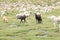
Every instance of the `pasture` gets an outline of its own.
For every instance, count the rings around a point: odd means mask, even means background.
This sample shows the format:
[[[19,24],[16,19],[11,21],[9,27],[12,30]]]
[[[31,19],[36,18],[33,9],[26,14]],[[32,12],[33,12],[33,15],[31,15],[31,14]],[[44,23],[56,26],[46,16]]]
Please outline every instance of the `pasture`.
[[[41,24],[37,24],[35,19],[34,12],[33,10],[32,13],[26,20],[28,20],[24,23],[20,23],[18,19],[17,21],[16,14],[20,13],[18,12],[20,11],[13,9],[11,9],[7,11],[7,15],[9,20],[8,23],[4,23],[2,19],[2,17],[0,17],[0,40],[60,40],[60,31],[56,31],[58,30],[58,26],[56,27],[54,27],[52,20],[48,19],[47,17],[52,15],[59,16],[60,16],[60,8],[56,9],[55,9],[50,12],[46,12],[46,14],[42,13],[44,12],[41,13],[42,17],[42,23]],[[13,10],[15,11],[12,11]]]

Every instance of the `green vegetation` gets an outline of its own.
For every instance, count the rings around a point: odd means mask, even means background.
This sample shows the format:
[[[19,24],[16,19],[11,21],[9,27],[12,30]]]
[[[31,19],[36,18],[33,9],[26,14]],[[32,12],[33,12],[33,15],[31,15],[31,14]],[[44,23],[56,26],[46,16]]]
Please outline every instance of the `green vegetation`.
[[[25,23],[21,23],[17,20],[15,15],[19,12],[18,11],[12,12],[8,12],[11,14],[8,14],[9,20],[9,22],[8,23],[4,23],[1,18],[0,16],[0,40],[60,40],[60,30],[59,32],[55,32],[57,31],[57,27],[54,27],[52,21],[47,18],[47,16],[52,15],[54,15],[59,16],[60,14],[60,9],[55,9],[57,10],[53,10],[53,11],[46,14],[44,14],[42,13],[43,22],[40,24],[36,24],[35,17],[34,19],[34,14],[32,15],[28,18],[27,17],[27,22]],[[42,31],[46,31],[48,33],[45,35],[48,35],[44,37],[43,38],[43,34],[46,34]],[[35,36],[38,34],[41,36],[42,36],[42,37]],[[13,15],[13,16],[12,17],[12,15]]]
[[[27,3],[31,2],[35,4],[42,4],[40,3],[45,2],[49,4],[57,2],[59,2],[60,0],[0,0],[0,2],[18,2],[18,1]]]
[[[57,27],[54,27],[52,21],[50,19],[47,18],[49,15],[56,15],[56,16],[60,16],[60,9],[56,9],[51,12],[45,14],[42,13],[42,18],[43,20],[41,24],[37,24],[35,18],[34,18],[34,13],[32,13],[32,15],[30,17],[27,18],[27,22],[24,23],[20,23],[19,20],[16,19],[16,14],[18,13],[18,10],[15,10],[12,12],[11,11],[7,11],[8,14],[9,22],[8,23],[4,23],[1,17],[0,17],[0,40],[60,40],[60,31],[59,32],[57,31]],[[8,1],[10,1],[10,2],[14,2],[19,0],[8,0]],[[32,2],[40,2],[36,0],[32,0]],[[7,1],[7,0],[0,0],[2,3],[3,1]],[[56,1],[60,1],[60,0],[56,0]],[[28,1],[31,1],[31,0],[28,0]],[[37,36],[37,34],[40,34]],[[44,2],[45,0],[43,0]],[[44,35],[45,33],[46,35]],[[25,1],[25,0],[22,0]],[[48,1],[48,0],[47,0]],[[46,32],[46,33],[45,32]]]

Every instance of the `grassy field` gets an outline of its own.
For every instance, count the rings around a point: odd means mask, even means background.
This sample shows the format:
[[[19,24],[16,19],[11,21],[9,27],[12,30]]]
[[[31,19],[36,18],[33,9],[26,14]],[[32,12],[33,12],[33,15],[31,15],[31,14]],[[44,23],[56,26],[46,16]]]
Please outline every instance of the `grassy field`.
[[[34,16],[34,13],[32,13],[32,15],[30,17],[27,18],[27,22],[24,23],[21,23],[16,19],[16,15],[19,12],[16,10],[12,12],[8,11],[8,18],[9,18],[9,22],[8,23],[4,23],[0,16],[0,40],[60,40],[60,31],[57,31],[58,28],[56,27],[54,27],[52,21],[46,17],[50,16],[50,15],[60,16],[60,8],[59,9],[56,9],[51,12],[49,12],[45,14],[42,13],[42,19],[43,20],[41,24],[37,24]],[[3,0],[0,0],[0,1],[3,1]],[[57,32],[56,31],[57,31]]]
[[[56,16],[59,16],[60,15],[60,9],[53,10],[52,12],[49,12],[49,13],[44,14],[42,13],[42,18],[43,20],[41,24],[37,24],[34,17],[34,14],[31,15],[30,17],[27,18],[27,22],[26,23],[21,23],[17,20],[15,15],[16,15],[16,13],[18,13],[17,11],[13,12],[13,14],[9,12],[10,14],[8,15],[9,21],[8,23],[5,23],[2,20],[0,16],[0,40],[60,40],[60,31],[59,32],[56,32],[57,31],[57,27],[54,27],[52,21],[46,17],[50,15],[56,15]],[[38,34],[39,36],[37,36]],[[44,34],[46,34],[44,35]],[[11,14],[12,14],[12,15]],[[13,16],[12,16],[13,15]]]
[[[40,3],[45,2],[49,4],[59,2],[60,0],[0,0],[0,2],[17,2],[18,1],[27,3],[31,2],[35,4],[42,4]]]

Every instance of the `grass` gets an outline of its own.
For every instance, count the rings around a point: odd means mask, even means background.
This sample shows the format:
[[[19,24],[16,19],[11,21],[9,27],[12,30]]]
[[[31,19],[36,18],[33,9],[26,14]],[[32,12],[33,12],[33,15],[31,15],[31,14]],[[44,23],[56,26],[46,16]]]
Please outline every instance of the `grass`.
[[[7,2],[5,3],[12,2],[19,2],[17,1],[21,2],[30,3],[31,2],[35,4],[40,4],[40,6],[43,1],[44,3],[42,4],[44,4],[48,3],[48,5],[51,5],[51,3],[55,3],[60,1],[60,0],[0,0],[0,2]],[[45,3],[45,2],[46,2],[47,3]]]
[[[21,23],[16,19],[16,15],[18,12],[18,10],[14,10],[13,12],[11,11],[7,11],[8,16],[9,20],[9,21],[10,22],[6,23],[3,22],[1,16],[0,19],[0,40],[60,40],[60,30],[59,32],[55,32],[57,31],[57,27],[54,27],[52,21],[46,17],[51,15],[60,16],[60,8],[58,9],[56,9],[51,12],[49,12],[45,14],[42,13],[42,18],[43,20],[41,24],[37,24],[35,18],[34,19],[34,15],[33,11],[31,16],[27,18],[27,22],[23,23]],[[0,0],[0,1],[4,1],[5,0]],[[11,0],[13,1],[15,0]],[[34,0],[36,1],[38,0]]]
[[[26,23],[21,23],[17,20],[15,15],[16,15],[16,13],[18,13],[18,11],[15,11],[15,12],[9,12],[10,14],[8,14],[8,17],[9,17],[9,22],[8,23],[4,23],[2,20],[0,16],[0,19],[1,19],[0,21],[0,40],[60,40],[60,31],[59,32],[56,32],[57,31],[57,27],[55,27],[53,26],[52,21],[47,18],[47,16],[49,16],[49,15],[56,15],[56,16],[59,16],[60,15],[60,9],[53,10],[53,11],[46,14],[42,14],[42,19],[43,19],[43,22],[41,24],[37,24],[34,17],[34,14],[32,14],[29,18],[27,18],[27,22]],[[46,36],[44,36],[45,32],[48,32],[46,33]],[[38,35],[37,37],[36,35]],[[12,13],[14,13],[12,14]],[[13,16],[12,15],[13,15]]]

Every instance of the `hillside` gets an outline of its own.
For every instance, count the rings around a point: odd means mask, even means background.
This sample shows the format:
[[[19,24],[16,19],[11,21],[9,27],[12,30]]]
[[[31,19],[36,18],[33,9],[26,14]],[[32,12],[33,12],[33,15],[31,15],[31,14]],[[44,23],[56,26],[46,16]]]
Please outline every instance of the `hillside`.
[[[56,16],[60,16],[60,0],[0,0],[0,40],[60,40],[60,29],[58,27],[58,23],[56,27],[54,27],[52,20],[48,18],[48,16],[55,15]],[[20,23],[20,22],[18,19],[17,21],[16,14],[20,13],[24,13],[26,11],[31,12],[31,15],[27,18],[25,23]],[[34,14],[36,12],[37,12],[41,13],[42,17],[42,23],[41,24],[37,24],[36,21]],[[5,14],[8,18],[8,23],[5,23],[2,18],[3,14]]]

